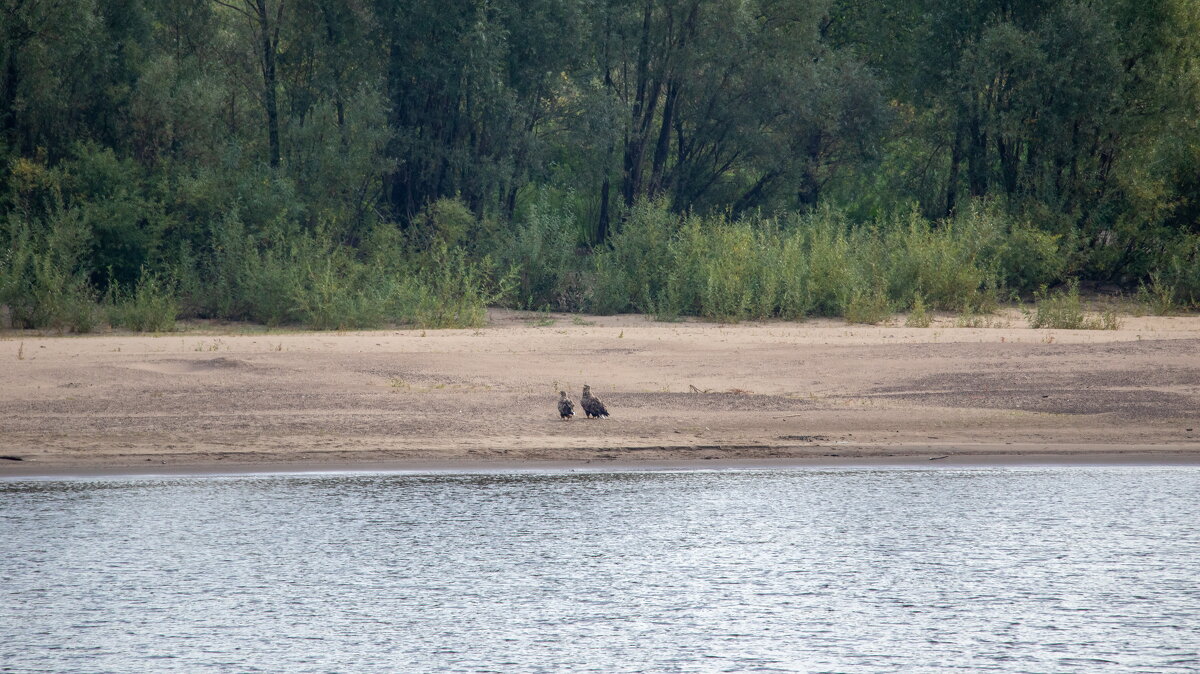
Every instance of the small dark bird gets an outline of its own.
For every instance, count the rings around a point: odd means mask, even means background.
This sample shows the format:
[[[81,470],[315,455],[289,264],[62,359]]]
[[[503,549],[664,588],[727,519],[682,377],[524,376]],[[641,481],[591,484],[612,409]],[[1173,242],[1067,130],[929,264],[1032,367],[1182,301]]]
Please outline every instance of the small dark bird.
[[[560,391],[560,399],[558,402],[558,408],[560,415],[563,420],[570,420],[570,418],[574,416],[574,405],[572,401],[568,399],[565,391]]]
[[[581,400],[581,404],[585,413],[588,418],[606,418],[610,415],[603,403],[598,398],[591,396],[590,385],[584,385]]]

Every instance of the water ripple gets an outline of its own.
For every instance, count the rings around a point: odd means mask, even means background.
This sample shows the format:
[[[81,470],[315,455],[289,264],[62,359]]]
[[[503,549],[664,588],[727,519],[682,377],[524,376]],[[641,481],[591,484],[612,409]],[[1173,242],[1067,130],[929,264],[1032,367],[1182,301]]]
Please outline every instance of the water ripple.
[[[1200,470],[1192,468],[1057,468],[1030,470],[847,470],[414,476],[354,475],[3,482],[0,486],[0,670],[249,671],[950,672],[1196,672],[1200,665]]]

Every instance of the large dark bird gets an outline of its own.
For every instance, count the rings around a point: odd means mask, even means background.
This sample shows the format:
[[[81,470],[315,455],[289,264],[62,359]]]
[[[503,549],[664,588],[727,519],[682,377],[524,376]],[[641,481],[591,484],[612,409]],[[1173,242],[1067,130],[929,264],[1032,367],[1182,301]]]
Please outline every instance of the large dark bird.
[[[588,418],[606,418],[610,415],[603,403],[597,398],[591,395],[590,386],[584,384],[581,400],[581,404],[585,413]]]
[[[558,408],[560,416],[563,420],[568,420],[574,416],[574,405],[572,401],[568,399],[565,391],[560,391],[560,399],[558,402]]]

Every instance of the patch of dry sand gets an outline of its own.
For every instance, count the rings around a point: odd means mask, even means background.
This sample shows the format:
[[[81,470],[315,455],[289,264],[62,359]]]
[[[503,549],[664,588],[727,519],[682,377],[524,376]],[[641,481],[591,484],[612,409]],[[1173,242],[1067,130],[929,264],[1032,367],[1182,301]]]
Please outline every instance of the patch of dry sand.
[[[0,456],[0,475],[158,465],[222,468],[233,465],[457,465],[493,461],[674,461],[700,459],[823,460],[849,458],[1142,454],[1170,457],[1200,457],[1200,317],[1128,318],[1120,331],[1031,331],[1014,312],[992,322],[1008,327],[956,328],[948,318],[928,329],[850,325],[830,320],[729,325],[695,322],[655,323],[638,316],[580,317],[521,313],[494,310],[488,328],[477,330],[222,334],[200,329],[159,336],[120,334],[56,337],[16,331],[0,333]],[[613,412],[608,420],[557,419],[557,390],[565,388],[575,401],[586,382]]]

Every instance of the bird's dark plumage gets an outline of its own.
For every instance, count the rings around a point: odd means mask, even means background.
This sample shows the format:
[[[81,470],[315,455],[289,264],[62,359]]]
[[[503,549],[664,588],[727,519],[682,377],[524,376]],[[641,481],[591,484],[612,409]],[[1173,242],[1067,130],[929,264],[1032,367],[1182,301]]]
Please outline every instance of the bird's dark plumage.
[[[574,416],[574,405],[572,401],[568,399],[565,391],[560,391],[560,399],[558,403],[558,408],[560,416],[563,420],[568,420]]]
[[[584,384],[581,400],[581,404],[588,418],[596,417],[597,418],[606,418],[610,415],[603,403],[597,398],[591,395],[590,386]]]

